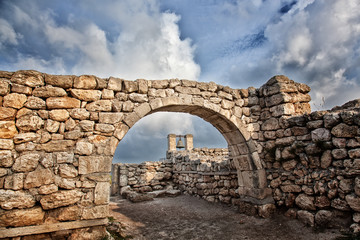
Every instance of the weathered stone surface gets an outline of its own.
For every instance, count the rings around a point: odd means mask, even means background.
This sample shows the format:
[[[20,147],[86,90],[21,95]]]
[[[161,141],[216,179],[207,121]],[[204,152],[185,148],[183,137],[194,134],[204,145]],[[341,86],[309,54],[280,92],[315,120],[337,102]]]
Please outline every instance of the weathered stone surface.
[[[261,125],[261,130],[266,131],[271,130],[275,130],[279,129],[279,123],[277,119],[275,118],[271,118],[267,120]]]
[[[73,84],[73,80],[74,76],[68,75],[53,75],[45,74],[45,82],[49,85],[57,86],[63,88],[68,89],[66,88],[71,88]]]
[[[9,81],[7,80],[0,79],[0,96],[3,96],[9,93],[10,92]]]
[[[16,122],[16,126],[21,130],[26,132],[31,131],[35,131],[41,129],[41,128],[44,124],[44,121],[39,117],[35,115],[25,115],[17,120]]]
[[[12,139],[0,139],[0,149],[5,150],[10,150],[14,149],[14,143]]]
[[[311,133],[312,140],[315,142],[319,142],[330,141],[331,139],[331,134],[329,130],[324,128],[320,128],[313,130]]]
[[[40,201],[41,205],[44,210],[52,209],[73,204],[74,204],[80,200],[82,195],[84,195],[78,190],[63,190],[47,195],[43,196]]]
[[[58,191],[58,186],[54,184],[49,184],[51,185],[44,185],[39,188],[39,194],[43,194],[44,195],[53,193]]]
[[[356,126],[350,126],[344,123],[339,123],[341,124],[336,125],[331,131],[332,134],[337,137],[354,137],[357,135],[358,127]]]
[[[44,81],[43,74],[39,72],[32,70],[21,70],[16,72],[15,72],[11,79],[11,82],[16,83],[21,85],[25,85],[31,87],[37,87],[42,86],[44,85]]]
[[[305,194],[299,194],[297,198],[295,199],[296,205],[297,205],[301,208],[307,210],[315,210],[316,208],[314,204],[314,197],[311,197]]]
[[[60,188],[64,189],[71,190],[75,189],[76,185],[76,181],[72,178],[64,178],[56,176],[55,179],[55,184]]]
[[[6,139],[10,139],[14,137],[18,132],[15,125],[15,122],[11,121],[0,121],[0,138]]]
[[[100,100],[102,93],[101,95],[101,91],[97,90],[88,90],[76,89],[72,89],[71,91],[71,95],[76,98],[85,101],[93,101]]]
[[[98,182],[96,185],[94,195],[95,193],[94,202],[97,205],[101,205],[108,204],[109,202],[110,190],[110,186],[109,182]]]
[[[95,122],[93,121],[88,120],[84,120],[80,122],[79,125],[82,130],[86,132],[90,132],[94,130]]]
[[[57,110],[52,110],[49,112],[49,116],[51,120],[62,122],[67,120],[70,116],[68,111],[63,109],[55,109]]]
[[[336,159],[343,159],[347,157],[347,150],[345,149],[333,149],[332,152],[332,156]]]
[[[34,206],[36,202],[33,196],[27,193],[22,191],[18,191],[6,190],[0,189],[0,207],[6,210],[10,210],[14,208],[19,208],[21,209],[26,208],[30,208]]]
[[[47,85],[47,86],[36,88],[35,88],[33,92],[33,96],[38,97],[46,98],[51,97],[63,97],[67,95],[66,91],[63,88],[55,87]]]
[[[116,129],[115,128],[113,125],[109,124],[104,124],[98,123],[100,124],[95,124],[95,130],[98,131],[106,133],[108,133],[112,132]]]
[[[108,205],[98,205],[100,206],[89,207],[84,209],[82,215],[82,219],[93,219],[104,218],[108,217],[109,213],[109,209]]]
[[[103,89],[101,93],[101,98],[104,99],[113,99],[115,98],[114,91],[112,90],[107,89]]]
[[[263,204],[258,207],[258,212],[259,216],[263,217],[264,218],[268,218],[272,216],[276,209],[275,205],[273,204]]]
[[[109,80],[108,85],[108,89],[116,91],[121,91],[122,89],[122,79],[117,78],[113,77],[110,77]]]
[[[46,102],[40,98],[31,96],[29,98],[28,96],[26,103],[25,102],[24,106],[30,109],[45,109],[46,107]]]
[[[12,166],[12,170],[15,172],[29,172],[35,170],[38,165],[41,156],[37,153],[33,153],[29,152],[31,153],[26,153],[17,158],[16,159],[14,165]]]
[[[64,163],[73,163],[74,159],[74,153],[68,152],[57,152],[59,153],[55,153],[56,158],[56,162],[59,164]]]
[[[25,179],[24,186],[25,189],[28,189],[38,187],[49,184],[54,183],[54,177],[52,171],[49,169],[44,169],[40,167],[38,167],[35,171],[28,173]]]
[[[100,100],[93,102],[86,105],[86,110],[90,111],[91,112],[103,111],[106,112],[111,112],[112,108],[112,104],[110,100]]]
[[[284,192],[301,192],[301,187],[297,185],[292,184],[290,185],[285,185],[281,186],[281,190]]]
[[[48,109],[65,109],[80,108],[80,100],[74,98],[66,97],[50,97],[46,99],[46,104]]]
[[[114,135],[114,136],[120,140],[123,138],[129,129],[129,127],[127,125],[123,124],[122,124],[115,130]]]
[[[25,209],[19,209],[8,211],[1,211],[0,216],[0,227],[17,227],[35,225],[41,224],[43,221],[45,214],[41,207],[33,207],[35,208]]]
[[[90,114],[86,109],[82,108],[75,108],[70,111],[70,116],[75,119],[84,120],[88,119],[90,116]]]
[[[0,107],[0,120],[13,120],[15,119],[16,111],[16,110],[12,108]]]
[[[5,107],[9,107],[13,108],[18,109],[22,108],[27,100],[27,99],[26,95],[22,94],[14,93],[12,93],[5,96],[4,95],[3,106]]]
[[[78,174],[78,173],[77,169],[73,166],[69,164],[60,164],[59,169],[59,175],[64,178],[73,178],[77,176]]]
[[[100,123],[113,124],[120,122],[123,118],[124,117],[123,113],[101,113],[100,111],[99,116],[99,121]]]
[[[76,144],[75,153],[82,155],[91,155],[93,153],[94,145],[92,143],[86,142],[77,142]]]
[[[12,157],[12,155],[11,151],[7,150],[0,150],[0,166],[3,167],[11,167],[14,161]]]
[[[314,215],[311,213],[307,211],[301,210],[297,212],[297,213],[299,220],[305,224],[313,227],[314,225]]]
[[[353,149],[348,151],[349,157],[353,159],[358,158],[360,158],[360,148],[356,148],[358,149]]]
[[[65,132],[65,139],[77,140],[83,137],[84,135],[84,133],[79,130],[75,130],[71,131]]]
[[[81,75],[83,76],[75,77],[73,86],[74,88],[85,89],[95,89],[97,85],[97,82],[95,76],[87,75]]]
[[[123,90],[128,93],[134,92],[138,91],[138,83],[133,81],[131,81],[123,80],[124,85],[124,89]]]
[[[360,212],[360,197],[358,197],[352,194],[348,195],[347,194],[345,198],[347,203],[349,204],[350,208],[358,212]]]
[[[14,173],[5,177],[4,186],[5,190],[6,189],[18,190],[23,189],[24,183],[24,173]]]
[[[98,156],[80,156],[79,159],[79,174],[84,174],[105,172],[109,172],[111,171],[111,167],[112,157]]]
[[[75,145],[75,142],[71,140],[53,140],[47,143],[42,145],[42,149],[47,152],[63,152],[73,148],[72,147]]]
[[[321,157],[321,168],[325,169],[329,167],[331,165],[332,161],[332,159],[331,150],[328,150],[324,151]]]

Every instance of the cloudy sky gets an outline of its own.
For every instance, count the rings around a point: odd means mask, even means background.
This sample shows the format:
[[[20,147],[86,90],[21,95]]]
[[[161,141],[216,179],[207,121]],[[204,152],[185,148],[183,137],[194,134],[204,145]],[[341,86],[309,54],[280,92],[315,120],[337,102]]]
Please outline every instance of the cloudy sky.
[[[275,74],[285,74],[293,80],[311,85],[312,106],[313,110],[326,109],[360,97],[360,0],[163,0],[60,0],[0,0],[0,69],[10,71],[22,69],[33,69],[54,74],[92,74],[102,77],[115,76],[130,80],[139,78],[152,79],[181,78],[207,82],[211,81],[236,88],[259,87]],[[227,146],[220,134],[208,124],[199,118],[188,115],[159,113],[142,119],[128,133],[120,144],[116,156],[127,161],[142,158],[134,143],[144,146],[142,152],[150,161],[164,156],[167,133],[172,132],[180,134],[193,133],[196,146]]]

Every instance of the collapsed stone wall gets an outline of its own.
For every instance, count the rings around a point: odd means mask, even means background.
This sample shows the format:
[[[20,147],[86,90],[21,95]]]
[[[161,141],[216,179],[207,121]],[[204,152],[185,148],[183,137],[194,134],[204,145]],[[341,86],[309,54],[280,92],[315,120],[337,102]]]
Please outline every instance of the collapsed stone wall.
[[[172,162],[164,161],[162,162],[146,162],[139,164],[130,164],[118,163],[112,165],[112,195],[116,195],[120,193],[121,188],[129,186],[131,190],[141,193],[154,191],[158,190],[162,190],[168,186],[173,186],[172,178],[173,170],[173,166]]]

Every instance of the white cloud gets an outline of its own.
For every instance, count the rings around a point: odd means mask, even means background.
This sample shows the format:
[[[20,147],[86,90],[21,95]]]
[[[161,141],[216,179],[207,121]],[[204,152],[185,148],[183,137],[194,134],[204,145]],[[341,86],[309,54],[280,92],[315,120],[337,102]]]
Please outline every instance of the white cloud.
[[[18,43],[17,37],[18,39],[18,37],[15,31],[8,21],[7,21],[4,19],[0,18],[0,48],[1,50],[2,46],[8,43],[8,44],[17,45]]]

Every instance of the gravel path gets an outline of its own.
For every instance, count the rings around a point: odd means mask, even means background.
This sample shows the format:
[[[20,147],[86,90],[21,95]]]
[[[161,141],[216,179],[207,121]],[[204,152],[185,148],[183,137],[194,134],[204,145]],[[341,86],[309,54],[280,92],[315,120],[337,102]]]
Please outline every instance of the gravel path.
[[[308,240],[331,239],[341,236],[337,230],[328,230],[321,232],[315,232],[298,221],[278,215],[270,219],[264,219],[256,217],[248,216],[238,213],[235,208],[219,204],[209,203],[204,200],[185,195],[183,195],[173,198],[157,198],[153,201],[137,203],[132,203],[124,199],[113,199],[110,205],[111,215],[125,226],[125,233],[133,237],[133,239],[178,239],[197,239],[201,240],[210,239],[219,239],[223,240],[240,239],[275,239],[279,240],[300,239]]]

